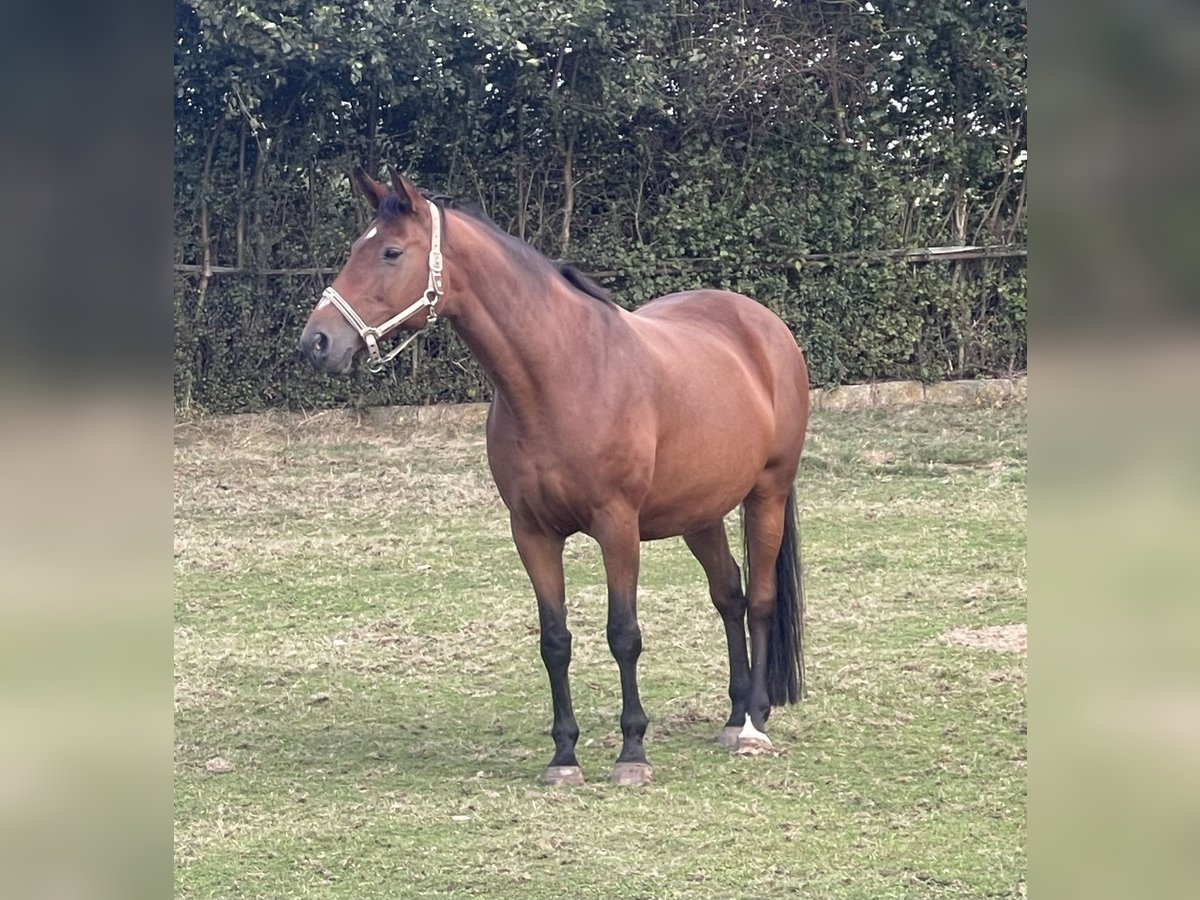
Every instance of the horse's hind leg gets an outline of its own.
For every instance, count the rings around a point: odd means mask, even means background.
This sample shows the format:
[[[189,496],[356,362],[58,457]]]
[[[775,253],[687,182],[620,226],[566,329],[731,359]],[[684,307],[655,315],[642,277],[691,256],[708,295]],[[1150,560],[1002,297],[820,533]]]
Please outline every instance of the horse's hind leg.
[[[776,612],[777,594],[776,565],[784,532],[787,495],[787,489],[780,493],[753,493],[744,500],[747,579],[747,617],[750,635],[751,662],[747,733],[739,744],[769,743],[763,731],[771,709],[767,679],[769,641]]]
[[[747,712],[751,681],[745,629],[747,602],[742,588],[740,571],[730,550],[723,520],[719,521],[703,529],[684,535],[685,542],[704,570],[708,580],[712,602],[722,619],[726,634],[729,662],[729,693],[731,712],[726,724],[717,737],[718,743],[729,749],[736,748],[739,734],[743,728]]]

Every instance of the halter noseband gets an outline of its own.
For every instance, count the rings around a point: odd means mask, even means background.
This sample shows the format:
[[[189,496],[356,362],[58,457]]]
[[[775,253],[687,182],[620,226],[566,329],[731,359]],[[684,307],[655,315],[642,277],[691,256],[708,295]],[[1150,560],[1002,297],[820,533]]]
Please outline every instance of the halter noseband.
[[[402,311],[378,326],[368,326],[347,301],[332,286],[325,288],[318,306],[329,301],[358,333],[366,345],[370,356],[367,366],[374,373],[378,373],[425,330],[437,321],[437,304],[443,293],[442,273],[444,260],[440,249],[441,237],[441,218],[439,208],[431,201],[427,201],[431,215],[431,246],[428,259],[429,272],[427,286],[422,296]],[[422,308],[429,308],[426,324],[384,355],[380,354],[379,341]]]

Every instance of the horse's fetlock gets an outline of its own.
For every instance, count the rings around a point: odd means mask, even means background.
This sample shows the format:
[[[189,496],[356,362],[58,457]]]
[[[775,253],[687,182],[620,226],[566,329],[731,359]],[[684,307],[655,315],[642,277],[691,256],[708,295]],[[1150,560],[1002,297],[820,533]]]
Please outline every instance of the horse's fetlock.
[[[580,734],[579,726],[574,722],[555,724],[552,728],[551,735],[557,745],[565,742],[574,745],[577,741]]]
[[[645,734],[649,724],[649,719],[644,711],[639,710],[623,716],[621,721],[623,735],[635,737],[639,739]]]

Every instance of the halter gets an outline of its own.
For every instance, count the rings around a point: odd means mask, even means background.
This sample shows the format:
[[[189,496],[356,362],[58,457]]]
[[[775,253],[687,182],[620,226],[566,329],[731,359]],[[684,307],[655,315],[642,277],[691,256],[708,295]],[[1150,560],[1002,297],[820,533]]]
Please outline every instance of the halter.
[[[442,273],[444,260],[440,249],[441,237],[441,218],[439,208],[432,202],[427,200],[431,215],[431,247],[428,259],[429,276],[426,289],[420,298],[399,313],[378,326],[368,326],[346,300],[331,286],[324,289],[320,303],[328,302],[335,306],[352,327],[356,330],[367,346],[370,357],[367,365],[371,372],[378,373],[393,359],[427,329],[437,321],[437,304],[443,293]],[[429,312],[425,325],[404,340],[385,355],[381,355],[378,342],[422,308],[428,308]]]

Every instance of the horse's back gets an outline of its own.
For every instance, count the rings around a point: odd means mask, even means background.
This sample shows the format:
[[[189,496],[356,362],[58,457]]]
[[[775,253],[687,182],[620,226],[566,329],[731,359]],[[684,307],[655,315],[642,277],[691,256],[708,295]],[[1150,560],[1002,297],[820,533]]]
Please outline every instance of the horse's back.
[[[648,320],[682,323],[724,323],[747,319],[765,321],[773,319],[782,324],[778,317],[762,304],[744,295],[728,291],[712,289],[700,289],[673,293],[656,298],[634,311],[634,316]]]
[[[808,375],[803,355],[787,325],[763,304],[741,294],[716,290],[694,290],[666,295],[639,308],[632,317],[643,339],[663,353],[687,362],[686,370],[695,374],[706,364],[722,369],[733,359],[759,376],[766,388],[786,403],[802,394],[806,415],[808,395]]]

